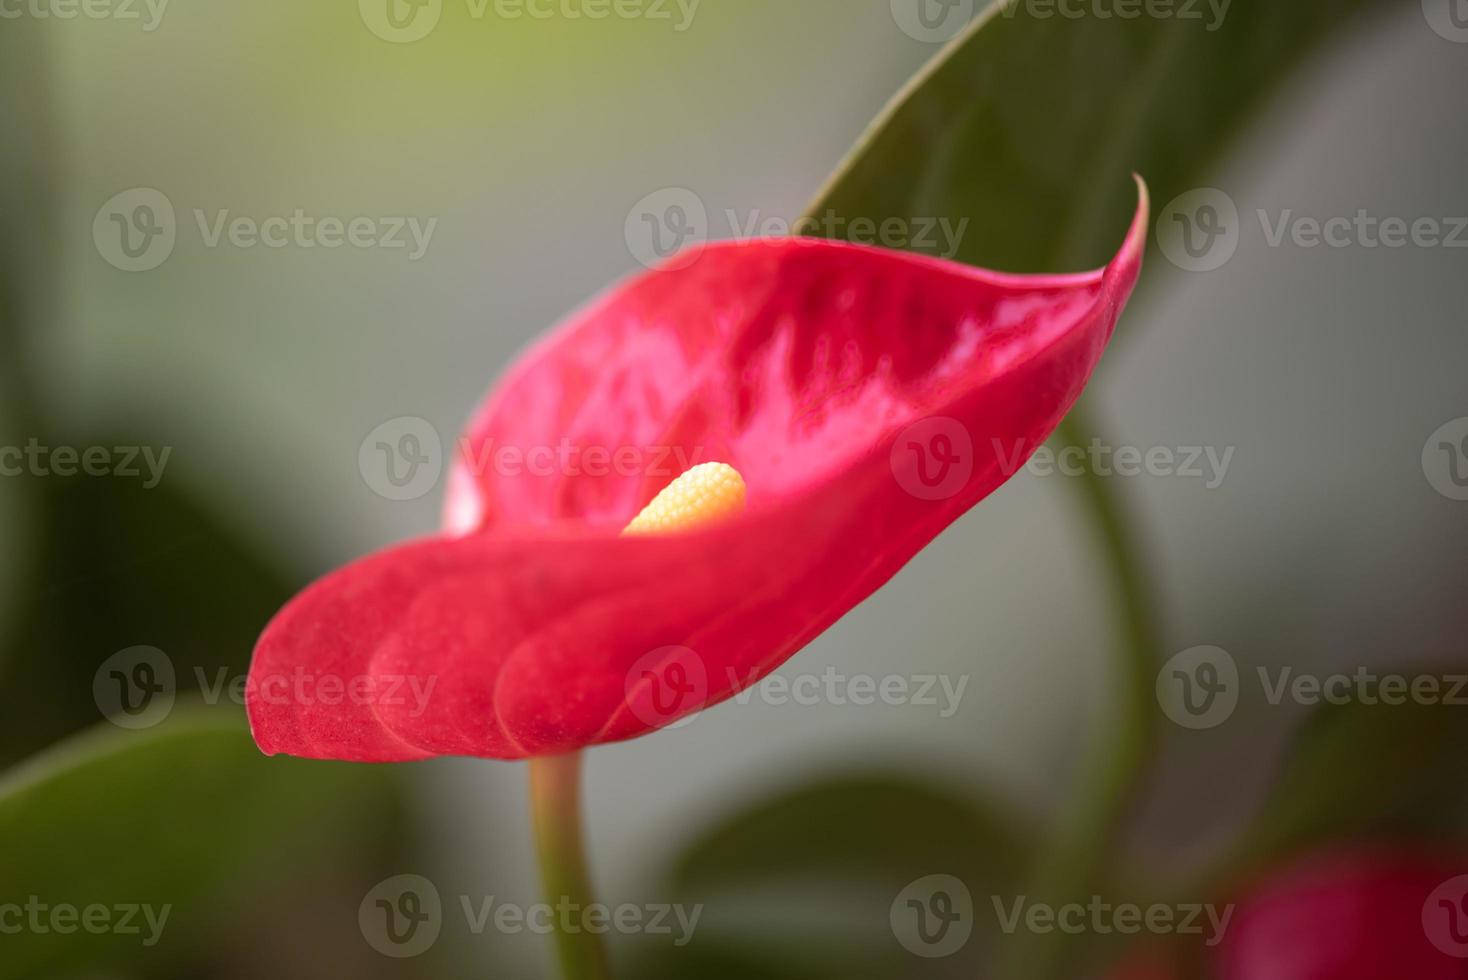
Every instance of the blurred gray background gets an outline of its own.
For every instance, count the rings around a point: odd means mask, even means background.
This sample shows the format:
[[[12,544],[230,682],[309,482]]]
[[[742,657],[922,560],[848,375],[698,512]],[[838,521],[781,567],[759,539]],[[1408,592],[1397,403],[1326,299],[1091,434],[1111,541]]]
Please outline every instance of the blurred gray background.
[[[213,499],[244,534],[286,544],[294,565],[312,576],[395,540],[435,530],[441,491],[404,503],[379,497],[358,472],[358,448],[371,429],[399,415],[428,418],[447,440],[519,348],[602,288],[639,267],[625,232],[630,211],[651,193],[685,187],[705,204],[713,237],[729,235],[725,214],[795,217],[885,100],[937,49],[902,33],[884,0],[704,0],[687,31],[665,22],[449,22],[421,44],[388,44],[365,28],[352,4],[262,3],[170,6],[156,31],[105,21],[49,31],[51,132],[60,176],[58,301],[28,350],[49,412],[79,428],[109,418],[174,449],[166,477]],[[1340,669],[1464,655],[1463,578],[1468,505],[1436,493],[1423,471],[1423,445],[1438,426],[1468,414],[1468,250],[1269,245],[1257,215],[1468,216],[1467,46],[1436,34],[1413,3],[1310,61],[1207,183],[1229,195],[1240,213],[1238,252],[1220,269],[1185,273],[1156,252],[1092,393],[1111,445],[1235,449],[1221,486],[1176,476],[1117,478],[1144,541],[1169,651],[1217,644],[1240,663]],[[1038,812],[1061,801],[1103,693],[1114,628],[1109,580],[1067,476],[1024,473],[957,524],[891,583],[779,672],[968,677],[959,711],[942,719],[935,708],[723,704],[679,729],[589,755],[591,852],[604,894],[635,897],[683,838],[735,803],[817,772],[876,761],[1001,793]],[[1187,861],[1251,808],[1296,712],[1248,697],[1223,730],[1167,733],[1166,792],[1153,794],[1135,837],[1140,862]],[[444,760],[414,768],[435,859],[422,869],[445,891],[535,896],[522,765]],[[395,250],[205,247],[191,213],[288,214],[298,206],[316,214],[437,217],[435,235],[421,261]],[[151,272],[123,273],[100,256],[91,232],[99,206],[135,186],[161,190],[178,210],[178,245]],[[506,963],[536,963],[544,942],[531,935],[494,940]],[[0,483],[6,525],[24,538],[26,521]],[[1256,751],[1239,752],[1239,731],[1253,731]]]

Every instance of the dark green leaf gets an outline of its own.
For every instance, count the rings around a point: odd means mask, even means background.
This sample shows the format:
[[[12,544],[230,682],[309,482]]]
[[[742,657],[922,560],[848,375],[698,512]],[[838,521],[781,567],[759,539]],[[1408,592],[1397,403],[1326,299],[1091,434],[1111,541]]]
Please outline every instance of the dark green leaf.
[[[806,874],[837,875],[853,872],[886,883],[908,880],[938,870],[986,883],[1013,882],[1027,860],[1029,841],[1016,819],[975,801],[901,777],[862,774],[808,785],[748,808],[704,832],[676,865],[674,882],[681,890],[758,883],[775,877]]]
[[[0,979],[53,975],[103,961],[113,970],[131,962],[148,968],[190,956],[229,929],[251,895],[305,876],[310,860],[376,839],[398,814],[390,769],[265,758],[252,743],[238,710],[178,706],[164,724],[140,733],[103,725],[27,761],[0,780],[0,840],[7,842],[0,868],[0,902],[36,907],[19,933],[4,935]],[[151,906],[156,924],[166,906],[168,916],[156,933],[145,915],[132,912],[128,925],[142,927],[137,934],[117,929],[127,907]],[[67,934],[68,917],[90,915],[107,930],[95,934],[73,924]],[[355,931],[355,909],[344,905],[342,931]]]
[[[863,773],[807,785],[742,810],[703,832],[675,863],[670,890],[682,901],[705,904],[704,918],[694,942],[686,950],[661,950],[662,959],[682,967],[702,956],[719,956],[735,936],[742,954],[781,964],[796,973],[751,972],[752,976],[948,977],[972,975],[994,933],[990,897],[1014,895],[1020,873],[1032,857],[1029,836],[1022,823],[999,807],[899,776]],[[968,924],[983,934],[950,958],[923,960],[901,947],[891,924],[892,906],[906,887],[936,874],[960,878],[971,896],[974,913]]]
[[[1460,812],[1468,793],[1468,708],[1443,704],[1409,703],[1400,705],[1355,703],[1321,708],[1300,732],[1269,798],[1251,830],[1244,837],[1229,868],[1278,859],[1294,848],[1345,836],[1422,830],[1443,812]]]
[[[968,219],[956,259],[974,264],[1022,272],[1065,271],[1098,266],[1111,258],[1135,206],[1129,173],[1143,174],[1158,208],[1199,181],[1252,111],[1318,45],[1368,8],[1388,6],[1385,0],[1232,0],[1218,27],[1206,4],[1193,5],[1203,19],[1064,17],[1055,8],[1021,1],[995,5],[945,52],[947,58],[916,79],[876,124],[808,212],[818,219],[829,210],[850,219]]]
[[[31,478],[38,564],[22,577],[22,591],[14,611],[15,626],[0,657],[0,764],[11,762],[97,721],[102,716],[93,696],[93,677],[109,655],[140,644],[159,648],[170,660],[180,693],[204,687],[228,704],[230,683],[243,676],[258,632],[291,593],[294,580],[252,541],[204,507],[165,469],[167,477],[148,489],[137,479],[85,477]],[[139,445],[134,438],[63,440],[57,444],[122,446]]]

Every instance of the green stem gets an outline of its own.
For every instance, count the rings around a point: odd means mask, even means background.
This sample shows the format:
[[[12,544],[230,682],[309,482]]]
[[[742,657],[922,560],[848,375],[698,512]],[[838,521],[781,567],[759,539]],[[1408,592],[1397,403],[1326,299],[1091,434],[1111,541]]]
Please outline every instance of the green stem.
[[[1120,634],[1113,653],[1116,696],[1104,701],[1114,706],[1095,742],[1094,757],[1085,762],[1073,805],[1066,808],[1033,883],[1031,899],[1059,904],[1088,901],[1105,883],[1109,862],[1152,757],[1157,723],[1155,704],[1155,672],[1160,661],[1156,628],[1149,609],[1147,581],[1120,498],[1113,484],[1088,469],[1079,482],[1083,503],[1100,535],[1100,543],[1112,571],[1120,613]],[[1020,934],[1006,963],[1008,975],[1030,980],[1069,976],[1077,937],[1055,933],[1040,937]],[[1092,430],[1078,408],[1064,421],[1057,435],[1067,446],[1086,447]]]
[[[593,899],[583,840],[581,809],[581,752],[530,760],[531,807],[544,895],[555,911],[554,920],[556,949],[564,980],[608,980],[610,976],[604,947],[599,934],[587,930],[584,919]]]

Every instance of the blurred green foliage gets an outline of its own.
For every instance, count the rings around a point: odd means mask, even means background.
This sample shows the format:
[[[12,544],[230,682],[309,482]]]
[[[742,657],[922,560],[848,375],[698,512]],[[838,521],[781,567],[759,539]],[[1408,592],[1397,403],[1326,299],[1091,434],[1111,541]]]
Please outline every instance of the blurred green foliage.
[[[179,705],[165,722],[142,733],[102,724],[35,757],[0,780],[0,838],[8,843],[0,874],[0,896],[26,907],[24,915],[42,924],[5,935],[0,977],[55,976],[87,965],[151,976],[211,960],[213,944],[223,943],[253,904],[287,903],[314,871],[346,859],[353,878],[393,852],[392,829],[400,818],[393,774],[380,768],[267,759],[254,748],[239,710]],[[336,927],[323,920],[318,941],[340,945],[351,960],[359,942],[352,919]],[[52,918],[66,905],[81,911],[101,905],[114,929],[95,933],[76,920]],[[147,906],[153,921],[125,907]]]

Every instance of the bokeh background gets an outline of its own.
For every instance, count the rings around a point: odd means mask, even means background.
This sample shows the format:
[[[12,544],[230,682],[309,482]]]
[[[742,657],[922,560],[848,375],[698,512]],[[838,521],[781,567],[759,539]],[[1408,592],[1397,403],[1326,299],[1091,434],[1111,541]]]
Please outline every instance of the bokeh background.
[[[358,468],[363,439],[389,419],[424,418],[447,440],[518,349],[600,289],[638,268],[637,208],[690,191],[705,209],[703,235],[730,237],[731,220],[797,216],[882,105],[938,48],[904,32],[886,0],[702,0],[690,19],[505,19],[448,1],[434,30],[413,44],[383,39],[354,2],[174,3],[153,19],[19,16],[0,19],[0,239],[0,445],[170,447],[163,479],[0,477],[0,763],[8,767],[84,728],[135,741],[158,733],[108,731],[92,695],[98,665],[137,644],[165,650],[186,693],[198,669],[240,674],[261,625],[298,586],[353,557],[436,527],[442,487],[411,501],[386,500]],[[1437,428],[1468,413],[1468,250],[1270,245],[1256,215],[1468,216],[1467,45],[1437,32],[1417,2],[1369,5],[1305,55],[1199,186],[1221,189],[1239,210],[1237,251],[1219,268],[1189,273],[1153,247],[1141,290],[1086,402],[1113,446],[1233,449],[1219,485],[1181,476],[1111,477],[1138,545],[1164,653],[1217,645],[1249,676],[1257,665],[1317,672],[1464,662],[1468,504],[1435,490],[1422,451]],[[725,704],[674,731],[590,753],[586,792],[598,890],[609,901],[664,901],[706,834],[759,802],[832,780],[880,783],[896,775],[1045,822],[1063,810],[1109,705],[1117,588],[1073,477],[1024,472],[947,532],[895,580],[782,669],[781,674],[945,675],[968,685],[950,718],[925,705]],[[106,768],[104,805],[61,816],[13,811],[1,846],[17,889],[50,875],[64,894],[109,894],[132,875],[181,908],[157,949],[118,940],[28,951],[0,968],[4,976],[370,976],[549,976],[544,938],[448,928],[430,953],[398,961],[377,954],[358,930],[358,902],[389,874],[423,874],[443,894],[537,900],[523,766],[452,759],[381,771],[263,762],[191,739],[164,775]],[[1266,802],[1307,707],[1270,704],[1254,690],[1226,723],[1202,732],[1163,723],[1160,755],[1129,828],[1126,859],[1136,877],[1203,867]],[[836,946],[865,963],[902,956],[885,919],[892,895],[794,856],[762,878],[709,872],[699,943],[740,948],[753,932],[794,963]],[[299,208],[314,216],[436,219],[428,249],[209,247],[194,217],[289,215]],[[93,238],[99,208],[134,187],[160,191],[177,211],[175,248],[156,269],[123,272]],[[877,811],[865,821],[860,794],[801,814],[813,838],[850,836],[882,850],[920,842],[932,828]],[[240,720],[233,704],[192,706],[185,692],[166,727],[197,711],[230,740]],[[953,965],[905,958],[891,976],[946,976]],[[1065,93],[1038,92],[1034,111],[1056,113]],[[1117,183],[1119,214],[1131,208],[1131,187]],[[1087,160],[1046,161],[1082,173]]]

